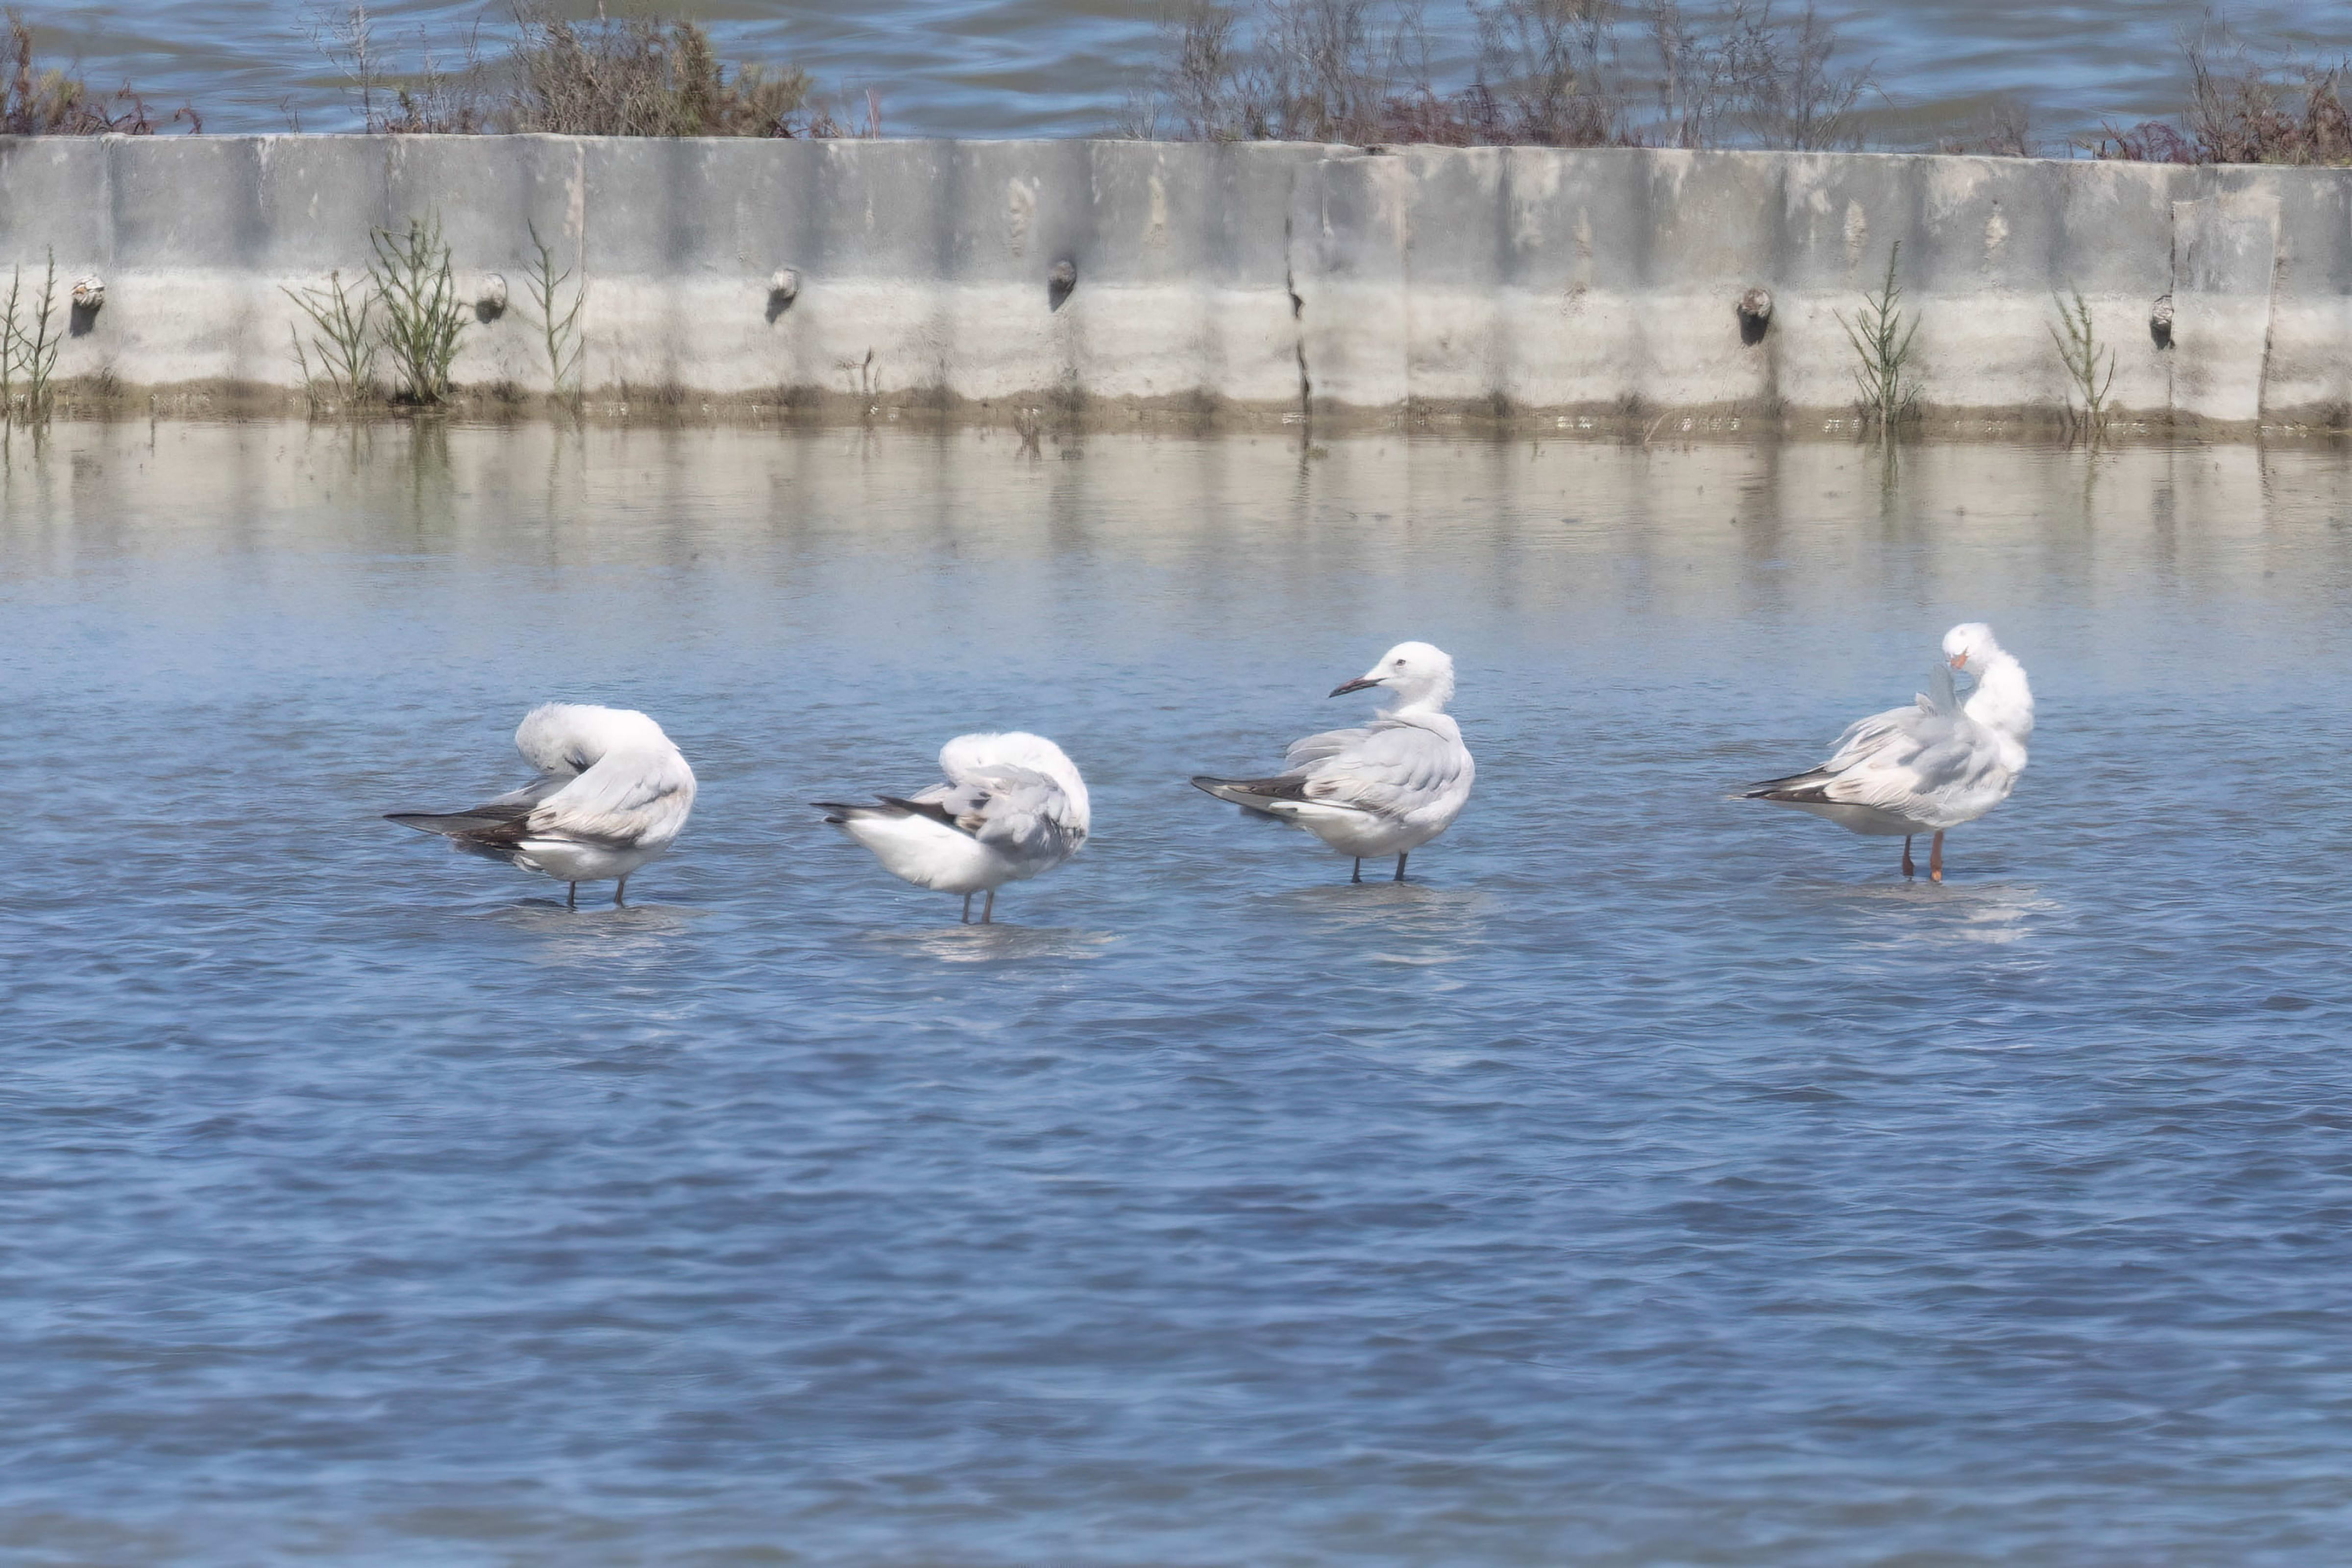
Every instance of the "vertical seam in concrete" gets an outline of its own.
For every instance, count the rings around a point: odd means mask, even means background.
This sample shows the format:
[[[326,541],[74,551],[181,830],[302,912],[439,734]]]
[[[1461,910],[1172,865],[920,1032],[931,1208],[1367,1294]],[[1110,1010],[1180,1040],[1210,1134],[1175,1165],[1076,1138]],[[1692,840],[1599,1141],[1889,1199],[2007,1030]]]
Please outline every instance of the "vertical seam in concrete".
[[[110,144],[102,164],[105,188],[102,194],[105,228],[102,252],[104,273],[110,277],[117,270],[118,234],[118,189],[116,162],[121,144],[110,139]]]
[[[1390,152],[1379,155],[1385,161],[1368,168],[1384,198],[1379,210],[1384,214],[1396,259],[1398,309],[1400,319],[1398,378],[1405,408],[1410,411],[1414,402],[1414,363],[1415,318],[1412,256],[1412,187],[1419,173],[1412,164]]]
[[[2173,182],[2168,179],[2161,191],[2166,206],[2167,235],[2168,243],[2168,297],[2172,300],[2177,316],[2180,298],[2179,216],[2180,205],[2173,190]],[[2177,351],[2168,343],[2161,351],[2165,367],[2166,389],[2166,408],[2168,423],[2178,420],[2177,369],[2179,362]]]
[[[1789,291],[1783,279],[1789,272],[1792,245],[1789,210],[1789,165],[1785,161],[1775,163],[1769,187],[1773,200],[1770,253],[1767,260],[1770,289],[1776,299]],[[1765,324],[1764,406],[1759,414],[1778,419],[1785,404],[1781,394],[1780,347],[1784,333],[1773,333],[1769,317]]]
[[[593,315],[584,306],[590,295],[589,195],[586,175],[585,143],[580,137],[566,137],[572,153],[572,176],[565,193],[566,226],[575,229],[573,237],[580,317],[578,338],[579,350],[575,384],[583,402],[587,386],[593,384],[586,350],[593,340]]]
[[[1303,318],[1304,302],[1296,286],[1295,214],[1299,168],[1316,165],[1293,165],[1290,183],[1292,197],[1284,218],[1285,288],[1291,306],[1295,355],[1298,371],[1299,404],[1302,416],[1312,416],[1312,382],[1310,378]]]
[[[2272,264],[2265,278],[2264,328],[2262,355],[2257,373],[2255,416],[2258,426],[2266,416],[2267,399],[2276,315],[2275,304],[2279,274],[2285,263],[2286,226],[2283,210],[2273,217]]]

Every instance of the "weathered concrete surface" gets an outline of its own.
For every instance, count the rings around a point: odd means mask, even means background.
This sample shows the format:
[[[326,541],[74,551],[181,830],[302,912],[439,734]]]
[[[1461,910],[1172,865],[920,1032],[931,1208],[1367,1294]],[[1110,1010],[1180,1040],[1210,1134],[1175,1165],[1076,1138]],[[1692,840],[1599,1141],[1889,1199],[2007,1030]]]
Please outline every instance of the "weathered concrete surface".
[[[2114,402],[2140,417],[2343,423],[2352,380],[2352,173],[1915,156],[1086,142],[902,142],[285,136],[0,140],[0,264],[104,278],[107,303],[67,341],[58,374],[101,385],[299,387],[289,334],[304,323],[284,290],[364,271],[372,229],[436,213],[467,299],[499,273],[512,301],[504,316],[468,326],[456,372],[461,384],[548,389],[524,279],[532,226],[585,280],[585,375],[592,393],[957,405],[1134,403],[1331,412],[1449,409],[1523,414],[1841,412],[1853,402],[1853,355],[1842,329],[1898,240],[1925,401],[1948,415],[2057,412],[2067,400],[2053,296],[2081,291],[2115,357]],[[1776,300],[1769,331],[1745,342],[1734,302],[1759,285]],[[2172,295],[2171,346],[2150,332],[2150,308]],[[801,280],[788,305],[768,291],[780,268]],[[1065,296],[1047,280],[1066,260],[1078,279]]]

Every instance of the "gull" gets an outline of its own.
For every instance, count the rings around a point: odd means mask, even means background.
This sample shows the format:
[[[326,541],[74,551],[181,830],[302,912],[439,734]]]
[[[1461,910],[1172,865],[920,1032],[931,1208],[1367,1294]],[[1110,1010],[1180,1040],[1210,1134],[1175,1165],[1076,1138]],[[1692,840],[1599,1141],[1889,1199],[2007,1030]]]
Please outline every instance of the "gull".
[[[2023,667],[1999,645],[1988,625],[1968,622],[1951,628],[1942,645],[1948,662],[1934,668],[1928,692],[1917,695],[1914,703],[1858,721],[1840,737],[1829,760],[1814,770],[1752,785],[1738,798],[1768,800],[1822,816],[1859,834],[1904,837],[1903,875],[1916,874],[1910,852],[1913,835],[1932,831],[1929,876],[1943,880],[1943,840],[1947,829],[1980,818],[2007,797],[2027,763],[2027,745],[2033,725],[2032,698]],[[1964,704],[1956,698],[1954,670],[1976,673],[1976,686]]]
[[[576,907],[578,883],[618,879],[613,903],[622,907],[628,876],[668,849],[688,820],[698,787],[691,768],[657,724],[641,711],[551,701],[530,711],[515,731],[516,749],[541,775],[527,785],[462,813],[388,813],[388,820],[449,838],[454,847],[568,882],[567,907]]]
[[[1476,770],[1455,721],[1444,711],[1455,689],[1450,656],[1424,642],[1410,641],[1392,647],[1367,674],[1334,688],[1330,697],[1376,688],[1392,691],[1396,700],[1364,727],[1327,731],[1294,742],[1286,751],[1281,774],[1259,779],[1192,778],[1193,785],[1219,798],[1302,828],[1355,862],[1350,882],[1361,883],[1361,860],[1396,856],[1395,881],[1402,882],[1409,853],[1446,831],[1467,802]]]
[[[992,923],[995,890],[1008,881],[1032,879],[1064,864],[1082,849],[1091,827],[1087,788],[1074,764],[1055,742],[1025,731],[959,735],[940,749],[940,764],[947,781],[908,796],[880,795],[873,805],[814,802],[830,823],[873,853],[887,871],[916,886],[963,895],[962,921],[969,924],[971,896],[985,892],[982,923]]]

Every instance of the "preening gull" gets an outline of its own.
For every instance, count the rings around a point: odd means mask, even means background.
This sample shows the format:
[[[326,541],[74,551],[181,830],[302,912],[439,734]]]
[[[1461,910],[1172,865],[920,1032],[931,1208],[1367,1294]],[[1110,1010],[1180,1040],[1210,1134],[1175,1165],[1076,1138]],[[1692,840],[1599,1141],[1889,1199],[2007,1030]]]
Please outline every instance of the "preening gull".
[[[996,889],[1007,882],[1034,878],[1066,862],[1083,847],[1091,828],[1088,792],[1076,768],[1056,744],[1033,733],[1012,731],[960,735],[943,746],[939,759],[947,781],[908,796],[878,795],[876,805],[813,802],[832,824],[872,852],[887,871],[916,886],[963,895],[962,920],[969,924],[971,895],[986,893],[982,923],[991,923]]]
[[[566,904],[575,907],[578,883],[618,879],[614,902],[622,905],[628,876],[668,849],[687,822],[696,794],[696,778],[683,756],[655,721],[641,712],[583,704],[546,703],[530,711],[515,732],[516,748],[541,774],[532,783],[463,813],[388,813],[388,820],[449,838],[456,847],[551,876],[571,885]]]
[[[2027,763],[2027,743],[2033,726],[2033,705],[2025,670],[1980,622],[1952,627],[1942,642],[1948,662],[1934,669],[1928,692],[1918,695],[1913,704],[1859,720],[1840,737],[1829,760],[1811,771],[1755,784],[1740,796],[1786,805],[1829,819],[1858,834],[1904,837],[1903,875],[1912,877],[1911,837],[1919,832],[1932,832],[1929,878],[1941,882],[1944,832],[1982,816],[2008,796]],[[1952,671],[1974,672],[1977,685],[1964,703],[1957,699]]]
[[[1217,797],[1301,827],[1356,863],[1350,880],[1360,883],[1362,858],[1396,856],[1395,881],[1403,881],[1408,853],[1444,833],[1465,808],[1475,777],[1475,764],[1455,721],[1444,711],[1455,689],[1450,656],[1426,643],[1412,641],[1393,647],[1369,672],[1333,689],[1331,697],[1378,687],[1395,693],[1395,700],[1365,726],[1314,734],[1289,745],[1280,775],[1255,779],[1192,778],[1192,784]]]

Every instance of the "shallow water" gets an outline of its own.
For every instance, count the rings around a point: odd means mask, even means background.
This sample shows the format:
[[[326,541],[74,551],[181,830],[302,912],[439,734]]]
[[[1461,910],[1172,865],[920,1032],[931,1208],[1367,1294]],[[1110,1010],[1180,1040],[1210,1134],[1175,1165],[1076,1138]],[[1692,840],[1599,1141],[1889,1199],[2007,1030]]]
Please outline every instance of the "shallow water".
[[[1858,447],[1602,445],[1097,437],[1034,457],[988,433],[364,429],[114,424],[12,438],[0,476],[0,781],[12,809],[0,1187],[0,1556],[58,1563],[2317,1563],[2352,1542],[2352,1070],[2344,921],[2352,529],[2345,456],[2325,449],[1922,447],[1891,471]],[[1812,758],[1845,721],[1915,691],[1948,624],[1986,616],[2032,670],[2042,724],[2016,797],[1952,839],[1948,883],[1902,882],[1893,845],[1721,795]],[[1361,710],[1320,695],[1405,635],[1453,651],[1478,793],[1404,885],[1346,886],[1346,864],[1189,790],[1186,773],[1269,763],[1287,738]],[[464,803],[520,780],[508,734],[526,706],[558,694],[645,707],[694,759],[704,791],[686,837],[615,911],[394,828],[378,812]],[[1097,837],[1068,869],[1007,891],[992,929],[885,876],[802,804],[840,791],[919,786],[956,730],[1015,723],[1060,739],[1092,782]]]
[[[930,136],[1097,135],[1116,127],[1156,60],[1158,0],[877,0],[847,6],[832,0],[663,0],[661,14],[698,16],[740,57],[802,63],[864,123],[866,92],[875,92],[887,134]],[[1992,101],[2006,98],[2027,105],[2042,151],[2057,157],[2104,124],[2179,113],[2188,88],[2178,43],[2209,11],[2201,0],[2087,0],[2061,6],[2015,0],[1889,0],[1872,5],[1822,4],[1844,44],[1844,64],[1871,66],[1883,91],[1871,99],[1884,146],[1933,146],[1940,136],[1981,137]],[[46,53],[78,56],[95,87],[133,80],[165,111],[192,101],[213,131],[343,130],[357,123],[338,76],[311,40],[317,10],[264,0],[100,0],[69,6],[32,5]],[[429,42],[446,68],[463,57],[458,42],[476,26],[484,57],[499,56],[509,7],[429,0],[387,0],[370,7],[380,48],[396,69],[415,69]],[[2352,50],[2352,13],[2261,0],[2220,8],[2232,26],[2263,45],[2295,44],[2326,55]],[[1422,8],[1433,78],[1444,86],[1467,82],[1475,68],[1475,29],[1461,0],[1432,0]],[[591,15],[595,6],[569,3],[559,13]]]

